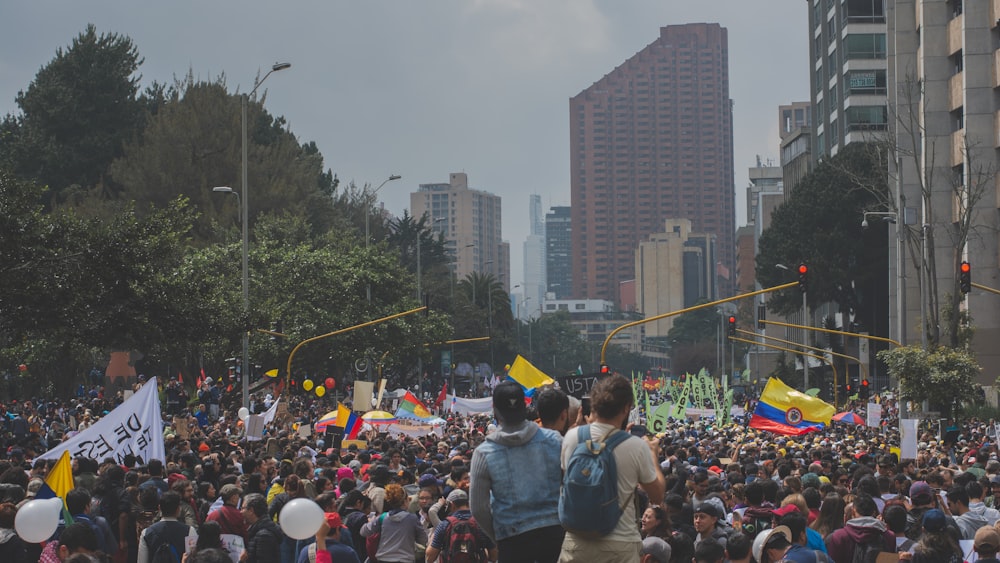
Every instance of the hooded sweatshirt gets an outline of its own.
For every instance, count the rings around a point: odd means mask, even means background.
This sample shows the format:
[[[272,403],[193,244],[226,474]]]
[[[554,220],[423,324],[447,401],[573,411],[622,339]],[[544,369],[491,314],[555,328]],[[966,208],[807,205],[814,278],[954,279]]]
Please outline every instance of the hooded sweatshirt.
[[[962,535],[961,539],[970,540],[974,540],[977,529],[990,525],[987,519],[981,514],[974,512],[971,509],[960,515],[953,517],[960,530]]]
[[[984,518],[985,518],[989,526],[993,526],[1000,518],[1000,511],[994,508],[987,507],[984,502],[978,501],[980,502],[970,502],[969,507],[969,511],[979,515]]]
[[[408,562],[415,562],[415,543],[426,544],[428,538],[426,529],[422,526],[417,516],[407,511],[395,509],[385,513],[384,518],[380,516],[365,523],[360,530],[361,535],[366,538],[375,532],[379,525],[377,521],[381,520],[381,529],[376,557],[379,561]]]
[[[873,517],[859,517],[847,521],[844,527],[833,532],[827,539],[826,543],[829,557],[835,563],[852,563],[855,547],[881,542],[881,551],[894,552],[896,547],[894,534],[888,530],[883,522]]]

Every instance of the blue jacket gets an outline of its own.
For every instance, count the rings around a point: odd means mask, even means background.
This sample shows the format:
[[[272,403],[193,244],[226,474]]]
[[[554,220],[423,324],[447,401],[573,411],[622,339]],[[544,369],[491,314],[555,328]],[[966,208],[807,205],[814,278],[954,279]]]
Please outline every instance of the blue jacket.
[[[501,540],[544,527],[559,525],[558,506],[562,476],[560,455],[562,439],[557,432],[541,428],[531,420],[511,427],[502,426],[474,450],[471,464],[470,479],[470,508],[478,524],[487,535],[495,540]]]

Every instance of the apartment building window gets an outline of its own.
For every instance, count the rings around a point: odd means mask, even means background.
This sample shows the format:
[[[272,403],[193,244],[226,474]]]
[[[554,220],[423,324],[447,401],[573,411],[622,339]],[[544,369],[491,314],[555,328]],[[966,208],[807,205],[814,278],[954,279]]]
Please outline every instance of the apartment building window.
[[[844,21],[847,23],[885,23],[885,11],[884,0],[846,0],[844,8]]]
[[[846,52],[845,56],[847,60],[858,59],[886,59],[886,39],[885,34],[851,34],[846,37],[844,43]]]
[[[835,48],[828,56],[828,60],[829,72],[831,76],[832,76],[838,73],[838,65],[837,52]]]
[[[888,120],[887,111],[885,106],[851,106],[846,109],[845,113],[845,117],[847,124],[845,129],[849,131],[866,130],[883,130],[887,128]]]
[[[951,11],[952,18],[960,16],[964,12],[963,0],[949,0],[948,5]]]
[[[960,107],[955,110],[951,112],[952,132],[961,131],[964,127],[964,107]]]
[[[845,82],[847,85],[850,94],[886,94],[886,70],[863,70],[861,71],[852,71],[847,73]]]
[[[832,43],[836,39],[837,33],[837,27],[836,18],[831,18],[827,23],[827,27],[828,43]]]
[[[953,75],[963,72],[964,68],[964,57],[963,50],[959,50],[948,58],[952,61],[953,69]]]

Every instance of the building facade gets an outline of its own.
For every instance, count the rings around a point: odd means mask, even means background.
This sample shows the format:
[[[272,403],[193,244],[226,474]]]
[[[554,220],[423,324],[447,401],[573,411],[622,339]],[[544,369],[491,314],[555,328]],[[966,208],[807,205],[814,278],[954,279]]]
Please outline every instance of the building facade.
[[[658,39],[570,100],[570,127],[572,219],[572,280],[574,297],[618,301],[620,284],[636,277],[634,253],[640,242],[659,230],[667,218],[690,219],[694,230],[716,236],[721,271],[734,269],[735,200],[733,171],[732,108],[729,96],[727,30],[716,24],[703,23],[662,27]],[[728,294],[732,288],[727,279],[723,293]]]
[[[456,277],[461,280],[473,272],[493,275],[509,293],[510,286],[509,245],[502,239],[501,222],[501,197],[487,192],[469,188],[467,173],[451,173],[447,183],[420,184],[418,191],[410,194],[410,205],[412,216],[419,218],[426,213],[435,230],[443,233],[447,249],[454,258]]]
[[[572,265],[571,261],[572,243],[572,228],[570,206],[553,206],[545,216],[546,268],[546,283],[547,293],[557,300],[568,299],[572,296]]]
[[[522,320],[537,318],[539,309],[547,291],[546,284],[546,253],[545,226],[540,195],[530,195],[528,211],[529,221],[529,232],[523,246],[523,259],[524,263],[521,298],[524,303],[515,314]]]
[[[1000,0],[967,1],[888,0],[889,40],[889,94],[893,113],[895,158],[890,174],[901,188],[895,205],[904,219],[891,225],[889,243],[899,258],[893,269],[904,273],[891,286],[893,295],[891,318],[902,342],[920,345],[923,336],[920,322],[930,307],[920,286],[937,287],[943,309],[949,295],[958,295],[956,280],[959,260],[972,263],[973,282],[1000,289],[1000,226],[996,209],[1000,208],[1000,155],[1000,4]],[[970,314],[974,332],[972,346],[983,372],[981,383],[993,386],[1000,369],[1000,297],[975,288],[960,303],[960,308]],[[921,274],[908,259],[914,252],[935,255],[936,270]],[[896,230],[903,225],[916,234],[899,257]],[[963,244],[955,244],[961,225],[970,225],[968,240]],[[933,241],[931,248],[921,248],[921,230],[925,241]],[[907,131],[918,131],[919,143]]]
[[[835,155],[841,147],[852,142],[871,141],[873,134],[883,134],[888,129],[886,20],[885,0],[809,0],[811,102],[813,110],[814,139],[812,149],[814,159]]]
[[[714,292],[715,246],[714,235],[701,235],[693,233],[691,221],[684,219],[666,220],[662,232],[650,235],[646,241],[641,242],[635,254],[636,284],[636,297],[638,312],[647,318],[656,316],[695,305],[699,300],[712,300],[716,297]],[[670,317],[645,324],[645,336],[650,339],[665,338],[673,325],[674,318]]]

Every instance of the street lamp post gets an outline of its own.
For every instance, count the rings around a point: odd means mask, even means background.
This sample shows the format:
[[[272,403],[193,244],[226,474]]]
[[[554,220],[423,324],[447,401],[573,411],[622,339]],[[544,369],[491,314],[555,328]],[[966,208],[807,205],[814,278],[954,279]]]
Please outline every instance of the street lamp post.
[[[221,186],[212,188],[215,193],[232,193],[237,195],[241,213],[242,265],[242,339],[241,382],[242,386],[242,405],[249,408],[249,388],[250,366],[248,349],[249,345],[249,301],[248,288],[249,284],[248,261],[248,173],[247,110],[248,100],[272,73],[290,68],[291,63],[275,63],[267,73],[260,80],[255,82],[254,88],[248,93],[241,95],[241,193],[237,193],[230,187]]]
[[[376,196],[380,189],[388,182],[400,179],[402,175],[392,174],[370,193],[366,193],[365,202],[365,245],[366,253],[370,246],[370,239],[369,224],[371,208],[371,204],[368,198]],[[370,282],[366,282],[366,299],[370,311],[372,296]],[[367,369],[366,380],[372,382],[372,361],[366,360]]]
[[[488,334],[490,338],[490,356],[491,362],[490,361],[491,371],[495,369],[494,347],[493,340],[493,321],[492,298],[492,284],[490,284],[487,289],[488,289]],[[489,260],[484,263],[484,267],[493,264],[494,260]]]
[[[422,229],[418,229],[417,233],[416,248],[416,280],[417,298],[418,302],[422,302],[423,297],[422,292],[421,247]],[[422,388],[423,369],[422,362],[422,357],[418,353],[418,397],[423,401]],[[433,231],[434,225],[446,220],[446,216],[432,219],[431,224],[431,230]]]

